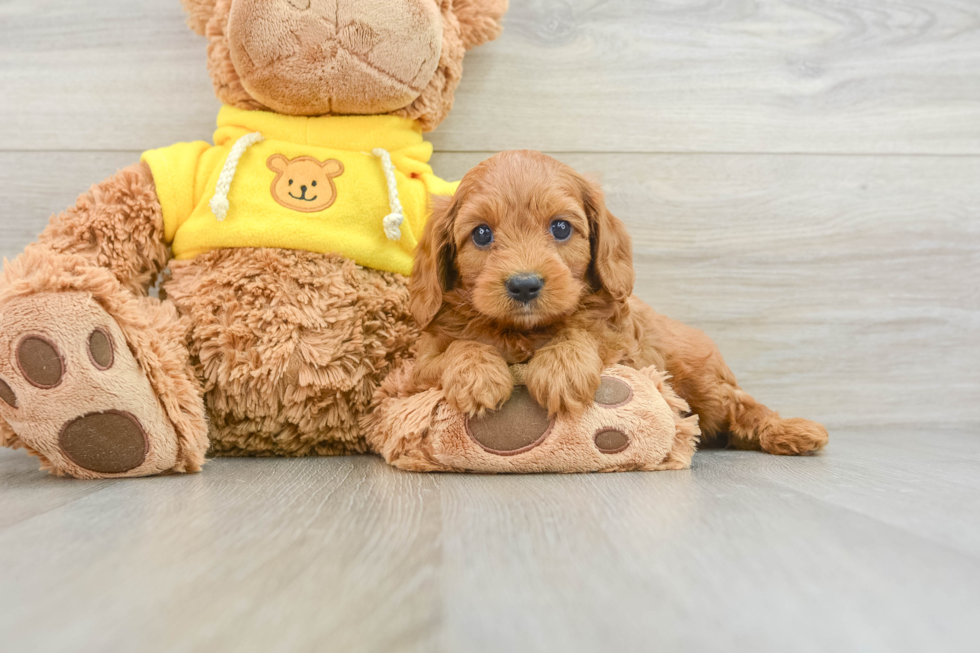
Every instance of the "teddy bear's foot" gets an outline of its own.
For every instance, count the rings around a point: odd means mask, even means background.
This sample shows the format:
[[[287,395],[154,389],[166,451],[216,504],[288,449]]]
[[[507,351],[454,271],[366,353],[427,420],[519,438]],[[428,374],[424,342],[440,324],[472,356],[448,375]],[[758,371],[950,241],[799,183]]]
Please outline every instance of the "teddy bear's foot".
[[[0,415],[16,434],[17,441],[7,444],[20,445],[37,454],[52,473],[82,478],[148,476],[176,468],[180,454],[178,436],[148,378],[133,355],[117,322],[85,292],[35,294],[17,298],[4,305],[0,317]]]
[[[562,416],[550,420],[546,410],[537,404],[523,385],[517,385],[510,399],[498,410],[480,417],[466,417],[438,399],[438,391],[397,399],[381,409],[390,416],[388,438],[378,439],[380,452],[394,465],[413,470],[529,473],[534,472],[580,472],[679,469],[689,466],[698,435],[696,418],[681,415],[682,403],[666,385],[658,372],[617,366],[605,372],[593,406],[578,418]],[[390,436],[401,430],[406,437],[392,447]],[[426,422],[420,420],[426,413],[426,406],[432,407]]]
[[[550,420],[545,409],[536,403],[524,386],[517,386],[511,399],[500,409],[483,417],[468,417],[463,419],[464,432],[474,445],[464,457],[455,453],[459,443],[450,429],[445,432],[446,440],[433,446],[443,449],[434,456],[450,466],[474,471],[491,472],[581,472],[653,469],[666,459],[671,449],[675,433],[674,421],[669,407],[656,391],[651,392],[649,381],[634,370],[624,367],[609,369],[604,375],[593,406],[578,418],[558,417]]]

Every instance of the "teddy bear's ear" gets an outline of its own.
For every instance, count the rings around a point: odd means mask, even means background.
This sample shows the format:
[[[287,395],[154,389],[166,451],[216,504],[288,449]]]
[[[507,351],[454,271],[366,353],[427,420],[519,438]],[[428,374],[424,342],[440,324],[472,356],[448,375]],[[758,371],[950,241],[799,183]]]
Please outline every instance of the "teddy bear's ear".
[[[320,165],[328,177],[336,177],[342,175],[344,171],[344,166],[339,160],[333,159],[329,159]]]
[[[209,20],[214,12],[215,7],[217,0],[181,0],[185,11],[188,15],[187,21],[192,30],[201,36],[205,35],[205,30]]]
[[[267,161],[267,166],[272,172],[281,173],[289,166],[289,160],[284,156],[280,154],[276,154],[269,157]]]
[[[508,0],[454,0],[453,7],[461,28],[461,33],[464,46],[468,50],[495,39],[499,36],[502,30],[501,21],[508,8]]]

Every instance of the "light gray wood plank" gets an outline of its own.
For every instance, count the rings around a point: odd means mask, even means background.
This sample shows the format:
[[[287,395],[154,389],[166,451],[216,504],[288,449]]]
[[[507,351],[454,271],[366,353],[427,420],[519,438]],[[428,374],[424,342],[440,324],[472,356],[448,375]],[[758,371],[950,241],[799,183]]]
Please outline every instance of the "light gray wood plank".
[[[51,217],[74,205],[78,196],[95,184],[118,171],[139,161],[140,152],[21,152],[13,153],[0,151],[0,241],[0,257],[13,258],[43,230]]]
[[[106,488],[109,482],[99,481],[80,483],[65,483],[64,479],[38,472],[38,461],[22,451],[15,452],[7,449],[0,449],[0,530],[25,520],[33,518],[74,502]]]
[[[915,431],[891,427],[857,431],[844,428],[835,432],[832,442],[834,455],[818,457],[814,462],[801,465],[791,459],[767,456],[739,457],[728,451],[701,458],[701,464],[747,480],[763,479],[837,507],[881,521],[969,556],[980,558],[980,451],[980,429],[979,425],[965,432],[934,426]]]
[[[957,614],[976,599],[977,562],[848,511],[833,509],[804,495],[739,473],[739,464],[763,454],[727,453],[723,464],[705,464],[719,453],[701,453],[692,472],[608,477],[479,479],[469,484],[445,484],[443,491],[457,510],[446,519],[458,537],[445,547],[446,564],[458,568],[463,576],[453,576],[447,650],[688,650],[901,651],[930,647],[967,651],[976,636],[976,626],[952,619],[936,609],[943,605]],[[795,459],[792,465],[804,468],[821,464],[821,459]]]
[[[438,574],[440,509],[433,476],[396,473],[374,457],[294,460],[225,460],[210,464],[203,474],[117,482],[64,508],[0,529],[0,547],[7,559],[0,563],[0,631],[13,650],[123,651],[127,650],[198,651],[430,650],[439,617]],[[3,452],[0,463],[5,468],[16,454]],[[65,478],[65,485],[85,485]]]
[[[572,154],[561,157],[578,169],[602,176],[613,212],[626,221],[634,238],[639,295],[663,313],[706,330],[715,339],[746,389],[785,415],[802,415],[842,428],[863,424],[980,424],[980,342],[976,337],[980,324],[980,218],[980,157],[903,157]],[[13,257],[43,227],[49,215],[71,203],[77,191],[139,158],[137,152],[104,153],[0,153],[0,256]],[[437,154],[433,164],[446,178],[456,178],[489,154]],[[51,168],[58,169],[59,183],[50,189],[46,182]]]
[[[108,0],[104,2],[79,2],[68,0],[9,0],[0,5],[0,84],[5,90],[0,96],[0,132],[3,150],[113,150],[122,149],[145,150],[211,134],[219,105],[206,70],[206,41],[186,28],[179,0]]]
[[[783,0],[732,0],[704,3],[663,0],[522,0],[514,2],[503,38],[470,54],[454,112],[434,137],[439,150],[486,151],[524,147],[551,151],[980,153],[980,6],[971,0],[907,0],[836,3]],[[85,3],[74,0],[8,0],[0,6],[0,141],[9,149],[145,149],[209,134],[217,107],[205,69],[204,41],[185,29],[177,0],[105,0]]]
[[[946,544],[935,541],[933,512],[962,518],[943,480],[915,466],[922,458],[915,449],[928,433],[906,428],[889,433],[896,446],[880,461],[861,453],[864,431],[837,440],[823,456],[801,459],[742,452],[701,452],[688,472],[608,475],[506,477],[408,474],[388,468],[377,458],[213,460],[200,475],[108,483],[99,491],[0,530],[0,632],[14,650],[132,650],[170,650],[533,651],[648,650],[861,651],[970,650],[980,632],[972,616],[980,606],[980,555],[976,520],[966,520]],[[10,469],[27,462],[20,452],[0,452],[0,492]],[[921,495],[913,502],[887,476],[901,468]],[[980,440],[963,431],[946,433],[973,456],[980,455]],[[899,509],[909,513],[904,524],[891,524]],[[839,498],[850,492],[858,497],[847,507]],[[846,484],[847,476],[861,481],[860,490]],[[882,500],[866,499],[876,489]]]

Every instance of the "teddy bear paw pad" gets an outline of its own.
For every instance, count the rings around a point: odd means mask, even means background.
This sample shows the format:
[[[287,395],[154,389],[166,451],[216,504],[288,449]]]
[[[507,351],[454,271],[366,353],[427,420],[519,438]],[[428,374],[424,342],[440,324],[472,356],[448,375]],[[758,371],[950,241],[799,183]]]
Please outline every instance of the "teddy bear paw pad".
[[[626,450],[630,444],[629,436],[622,431],[614,428],[603,428],[596,433],[593,439],[598,450],[605,454],[615,454]]]
[[[609,376],[603,376],[599,387],[594,396],[594,402],[599,405],[608,408],[614,408],[626,405],[633,399],[633,390],[628,384],[620,379]]]
[[[60,433],[59,442],[61,449],[74,463],[83,468],[97,473],[112,474],[125,473],[140,466],[145,460],[149,443],[141,424],[132,414],[120,411],[109,411],[100,413],[94,413],[79,417],[67,423]]]
[[[641,372],[616,365],[604,374],[593,405],[579,416],[560,415],[555,419],[549,419],[545,410],[535,402],[524,385],[516,385],[511,398],[502,408],[479,418],[466,418],[443,402],[438,407],[422,441],[423,454],[432,465],[428,469],[501,473],[618,471],[656,468],[669,454],[675,435],[674,414],[655,383]]]
[[[9,407],[14,408],[18,407],[16,395],[12,389],[7,383],[0,379],[0,400],[3,400]]]
[[[56,473],[85,478],[150,475],[172,468],[176,462],[178,445],[175,431],[147,377],[127,345],[122,329],[102,307],[84,293],[47,293],[18,298],[5,306],[0,321],[0,416],[8,422],[20,440],[47,459]]]
[[[529,451],[539,445],[546,439],[554,424],[553,420],[549,419],[547,411],[534,400],[525,386],[516,386],[510,398],[502,407],[483,416],[466,418],[466,430],[469,436],[486,451],[492,454],[504,456],[511,456]]]
[[[48,389],[56,387],[62,381],[64,369],[64,362],[61,355],[56,346],[43,336],[31,335],[23,338],[17,348],[16,359],[19,368],[26,380],[37,388]]]

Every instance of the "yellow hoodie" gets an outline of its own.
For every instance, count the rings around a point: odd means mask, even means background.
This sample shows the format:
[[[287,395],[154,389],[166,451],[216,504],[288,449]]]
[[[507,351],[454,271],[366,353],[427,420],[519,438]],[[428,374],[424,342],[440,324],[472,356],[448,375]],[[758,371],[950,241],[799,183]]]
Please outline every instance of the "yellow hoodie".
[[[457,185],[436,177],[429,165],[433,145],[423,140],[420,127],[413,121],[391,116],[296,117],[224,107],[219,113],[213,146],[205,142],[183,143],[144,153],[142,159],[150,166],[163,211],[166,238],[176,259],[189,259],[213,249],[233,247],[271,247],[340,254],[364,266],[407,275],[411,272],[413,252],[428,217],[428,195],[453,195]]]

